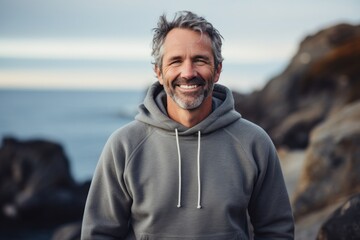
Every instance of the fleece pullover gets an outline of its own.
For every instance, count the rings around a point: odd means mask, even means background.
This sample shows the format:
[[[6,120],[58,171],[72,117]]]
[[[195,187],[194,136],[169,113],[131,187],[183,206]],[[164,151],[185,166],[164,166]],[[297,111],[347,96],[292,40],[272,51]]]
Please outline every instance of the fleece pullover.
[[[223,86],[216,84],[213,93],[213,111],[207,118],[192,128],[185,127],[169,118],[166,112],[166,95],[163,88],[159,83],[154,83],[151,87],[134,121],[113,133],[107,142],[102,153],[92,181],[85,209],[82,230],[82,239],[118,239],[163,240],[168,239],[217,240],[248,239],[252,235],[257,239],[293,239],[294,226],[291,209],[276,151],[267,134],[259,127],[243,118],[234,109],[234,101],[231,91]],[[249,234],[249,229],[253,229],[253,233]]]

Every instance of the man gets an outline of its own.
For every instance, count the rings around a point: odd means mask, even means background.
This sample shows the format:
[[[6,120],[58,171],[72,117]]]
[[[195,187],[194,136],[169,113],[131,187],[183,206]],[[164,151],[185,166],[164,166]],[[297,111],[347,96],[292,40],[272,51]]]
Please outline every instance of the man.
[[[266,133],[260,128],[244,119],[234,109],[234,101],[230,90],[223,86],[217,84],[222,70],[221,36],[217,30],[203,18],[189,12],[179,12],[170,23],[165,16],[160,17],[153,39],[153,52],[155,71],[159,81],[151,86],[145,99],[139,110],[136,120],[112,134],[105,146],[95,173],[89,193],[84,215],[82,231],[82,239],[197,239],[207,240],[248,239],[251,234],[256,239],[293,239],[293,219],[288,197],[275,149]],[[248,227],[248,215],[252,226]],[[253,229],[253,233],[249,233],[249,229]]]

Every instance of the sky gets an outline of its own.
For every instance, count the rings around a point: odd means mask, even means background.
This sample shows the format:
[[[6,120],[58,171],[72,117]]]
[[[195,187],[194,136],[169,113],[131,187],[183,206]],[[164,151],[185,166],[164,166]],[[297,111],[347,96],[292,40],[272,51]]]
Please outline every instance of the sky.
[[[139,88],[147,86],[156,80],[151,66],[151,45],[152,31],[160,15],[166,13],[171,19],[176,11],[189,10],[203,16],[217,28],[224,38],[223,47],[224,64],[222,76],[220,81],[237,89],[247,91],[259,88],[271,77],[279,73],[286,65],[297,50],[300,41],[310,34],[314,34],[321,29],[340,23],[360,24],[360,0],[308,0],[296,1],[280,0],[276,1],[254,0],[200,0],[196,1],[190,0],[155,0],[151,1],[127,0],[0,0],[0,88],[67,88],[90,89]]]

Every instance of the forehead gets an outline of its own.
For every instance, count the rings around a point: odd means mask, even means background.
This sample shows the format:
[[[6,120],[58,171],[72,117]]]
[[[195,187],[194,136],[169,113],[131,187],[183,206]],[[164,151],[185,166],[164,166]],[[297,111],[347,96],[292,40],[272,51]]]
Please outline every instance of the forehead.
[[[188,29],[176,28],[170,31],[167,35],[164,42],[163,48],[163,52],[164,56],[170,54],[183,54],[191,52],[198,54],[202,53],[203,54],[212,54],[212,49],[211,40],[209,36],[205,33],[201,34],[200,32]]]

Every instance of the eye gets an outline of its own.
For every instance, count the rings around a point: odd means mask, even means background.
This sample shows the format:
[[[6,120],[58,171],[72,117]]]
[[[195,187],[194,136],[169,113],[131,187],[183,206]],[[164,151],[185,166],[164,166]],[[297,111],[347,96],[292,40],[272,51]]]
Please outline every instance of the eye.
[[[179,60],[174,60],[170,61],[169,65],[178,65],[182,62]]]
[[[177,66],[181,64],[182,62],[182,58],[177,56],[173,56],[175,57],[172,57],[168,59],[167,58],[167,62],[166,60],[168,66]]]
[[[194,59],[194,63],[196,63],[198,65],[203,65],[208,64],[209,61],[205,58],[201,57],[196,58]]]

